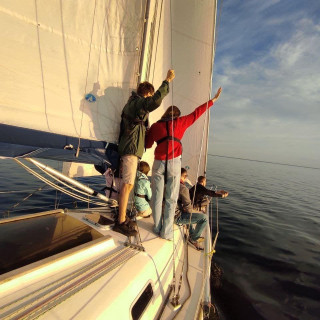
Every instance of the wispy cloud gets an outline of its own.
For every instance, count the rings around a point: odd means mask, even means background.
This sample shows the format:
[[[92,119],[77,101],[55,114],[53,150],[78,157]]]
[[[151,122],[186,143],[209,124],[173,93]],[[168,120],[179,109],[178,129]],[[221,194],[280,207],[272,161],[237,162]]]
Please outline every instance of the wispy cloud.
[[[262,5],[260,1],[249,1],[250,5],[248,14],[254,14],[253,19],[246,15],[246,20],[241,19],[240,13],[248,9],[248,3],[243,7],[228,9],[227,16],[232,17],[234,25],[220,30],[219,41],[222,45],[221,53],[217,52],[214,83],[216,86],[221,85],[224,89],[223,96],[219,102],[214,113],[216,132],[216,141],[215,148],[229,155],[240,155],[233,154],[234,150],[242,152],[241,156],[267,157],[271,160],[290,160],[296,163],[301,160],[314,162],[320,159],[320,97],[319,93],[320,75],[320,61],[318,57],[320,50],[320,25],[308,12],[294,8],[287,9],[287,16],[276,6],[281,4],[277,1]],[[272,148],[272,153],[259,153],[267,146]],[[247,31],[247,37],[241,30],[240,25]],[[226,30],[226,41],[223,34]],[[301,150],[305,156],[301,158]]]

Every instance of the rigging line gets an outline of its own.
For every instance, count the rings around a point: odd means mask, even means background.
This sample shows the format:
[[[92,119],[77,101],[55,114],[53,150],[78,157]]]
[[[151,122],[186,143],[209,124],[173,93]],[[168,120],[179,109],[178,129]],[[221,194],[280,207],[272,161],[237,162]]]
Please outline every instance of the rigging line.
[[[205,125],[203,129],[202,141],[201,142],[200,155],[198,163],[197,172],[197,177],[199,174],[201,157],[202,155],[203,144],[205,128],[207,127],[207,133],[209,129],[208,127],[209,125],[209,118],[208,113],[209,115],[208,108],[208,101],[207,103],[206,114],[207,115],[205,118]],[[189,295],[183,303],[180,309],[181,310],[184,304],[187,302],[191,295],[191,291]],[[211,92],[211,87],[212,85],[210,80],[209,88],[209,92],[208,96],[210,100]],[[190,236],[189,229],[188,227],[187,230],[187,239],[186,244],[188,241]],[[193,196],[193,200],[192,203],[194,203],[195,193],[196,187],[195,187]],[[189,226],[191,225],[192,213],[190,215]],[[212,73],[210,74],[213,74],[213,65],[212,68]],[[208,140],[208,136],[207,134],[207,138]]]
[[[61,180],[53,175],[46,171],[42,168],[36,164],[34,164],[35,166],[43,172],[45,173],[53,179],[57,181],[63,185],[69,188],[70,189],[75,191],[81,194],[83,194],[87,196],[88,194],[87,192],[80,190],[76,189],[76,188],[69,185],[65,182]]]
[[[90,62],[92,45],[93,34],[94,30],[95,18],[95,14],[96,10],[97,0],[95,0],[95,4],[93,14],[92,24],[91,35],[90,43],[88,60],[87,67],[86,80],[85,82],[84,95],[86,94],[87,90],[88,79]],[[81,112],[80,131],[79,136],[78,145],[76,153],[76,157],[78,157],[80,151],[81,135],[83,122],[84,108],[84,101],[85,99],[83,97],[82,102],[80,108]]]
[[[209,83],[208,94],[208,96],[209,100],[207,100],[206,107],[204,124],[202,132],[202,137],[200,147],[200,155],[198,160],[197,169],[196,180],[199,175],[201,160],[202,160],[203,148],[204,140],[205,136],[205,132],[209,130],[209,107],[208,105],[210,100],[211,92],[211,80]],[[194,204],[196,189],[197,183],[197,179],[194,184],[195,185],[192,199],[192,203]],[[189,225],[191,225],[192,213],[190,214]],[[188,237],[187,241],[188,241],[190,236],[188,231],[187,235]],[[208,139],[208,133],[207,135],[207,141]],[[206,162],[204,164],[206,167]]]
[[[97,83],[99,79],[100,68],[101,52],[102,46],[103,36],[105,32],[107,19],[107,15],[108,11],[107,10],[107,6],[105,9],[105,15],[104,17],[102,30],[101,35],[100,43],[99,54],[97,70]]]
[[[48,184],[45,184],[39,187],[24,198],[19,202],[18,202],[10,207],[10,208],[2,212],[10,214],[8,213],[13,209],[14,209],[20,205],[20,204],[28,199],[32,196],[39,191],[41,191],[48,186],[46,185]]]
[[[136,77],[137,75],[136,87],[138,87],[138,85],[141,80],[141,76],[140,72],[143,68],[143,64],[145,56],[144,48],[145,46],[147,27],[150,5],[150,1],[148,0],[147,0],[145,5],[143,18],[140,29],[140,41],[139,46],[140,47],[136,46],[136,51],[140,50],[139,51],[139,53],[138,58],[136,64],[135,71]]]
[[[83,197],[73,193],[61,187],[60,187],[56,184],[38,174],[33,170],[24,165],[23,165],[28,172],[32,174],[36,177],[42,181],[46,182],[47,184],[56,189],[74,198],[84,202],[87,202],[87,199]],[[90,202],[94,203],[98,205],[106,206],[106,204],[105,203],[101,203],[90,200]]]
[[[42,181],[46,183],[52,187],[72,197],[82,201],[87,203],[87,199],[81,196],[75,194],[61,187],[60,187],[49,180],[43,177],[30,168],[24,164],[19,160],[15,158],[14,160],[18,163],[27,171]],[[105,203],[95,202],[91,200],[90,201],[90,202],[103,206],[107,206],[107,204]]]
[[[158,47],[160,31],[161,20],[162,18],[163,2],[165,0],[162,0],[161,3],[160,14],[158,26],[158,31],[156,44],[155,55],[153,68],[152,83],[154,83],[155,68],[157,57]]]
[[[173,271],[172,269],[173,275],[172,285],[173,287],[173,297],[177,296],[176,295],[176,287],[175,289],[176,284],[175,259],[174,252],[175,254],[175,246],[174,227],[175,223],[174,218],[174,212],[170,214],[173,214],[172,224],[173,240],[172,238],[173,252],[172,258],[173,266]],[[170,42],[171,40],[170,48],[171,68],[172,70],[173,62],[173,56],[172,45],[173,41],[172,36],[172,1],[170,0]],[[171,102],[172,100],[171,109],[171,126],[172,136],[174,136],[173,111],[173,91],[174,93],[173,81],[171,81]],[[172,148],[172,169],[174,173],[174,142],[173,138],[171,142]],[[176,184],[176,180],[178,178],[174,175],[173,174],[173,185],[175,188]],[[167,147],[169,150],[169,144],[170,142],[168,141]],[[167,162],[169,161],[168,156],[166,160]],[[167,171],[166,170],[165,175],[167,175]],[[167,179],[167,177],[165,177],[165,182]],[[168,132],[168,126],[167,128],[167,134]]]
[[[55,205],[55,209],[59,208],[60,203],[62,195],[62,194],[60,191],[59,198],[58,200],[58,190],[56,190]],[[59,161],[59,165],[58,167],[61,172],[62,170],[62,165]]]
[[[222,8],[222,4],[223,0],[221,0],[220,10],[218,16],[218,22],[217,24],[216,14],[217,10],[218,0],[215,0],[214,11],[214,16],[215,18],[212,33],[212,43],[213,49],[211,53],[211,62],[212,60],[211,69],[211,77],[210,86],[209,90],[211,91],[212,90],[212,86],[214,69],[214,64],[216,49],[217,42],[218,30],[220,26]],[[208,120],[207,129],[207,139],[205,157],[205,161],[204,159],[205,165],[205,172],[206,174],[206,169],[208,153],[208,140],[210,125],[210,113],[207,113]]]
[[[147,57],[146,70],[145,75],[146,75],[145,79],[148,81],[150,81],[150,73],[151,63],[154,47],[154,42],[155,38],[154,37],[156,30],[156,24],[158,12],[158,9],[159,1],[156,1],[155,3],[153,15],[152,20],[150,24],[149,40],[147,52]]]
[[[63,44],[64,58],[66,73],[68,87],[68,91],[69,101],[71,109],[73,126],[76,132],[78,133],[77,130],[77,128],[74,116],[72,99],[71,90],[70,77],[68,63],[66,46],[66,42],[64,26],[63,17],[62,0],[60,0],[60,8],[61,24],[62,40]]]
[[[49,131],[51,131],[48,118],[47,109],[47,104],[45,86],[44,75],[43,64],[41,48],[40,41],[40,36],[39,27],[40,25],[38,17],[38,9],[37,0],[35,0],[35,6],[36,22],[37,26],[36,27],[37,33],[38,47],[40,64],[41,74],[42,85],[43,91],[44,107],[45,111],[46,119],[47,126]]]
[[[248,161],[255,162],[263,163],[280,165],[285,166],[295,167],[302,168],[311,169],[320,170],[320,168],[318,167],[313,167],[298,165],[284,163],[280,163],[276,162],[259,160],[251,159],[236,157],[227,156],[211,154],[207,154],[210,156],[225,158],[233,159],[238,160]]]
[[[139,61],[139,69],[137,73],[138,77],[138,83],[140,83],[142,79],[142,75],[144,68],[145,63],[145,59],[148,63],[148,57],[146,58],[147,55],[146,50],[147,52],[146,45],[147,37],[149,20],[150,4],[150,0],[147,0],[145,8],[144,17],[142,25],[141,40],[140,52]],[[144,75],[143,80],[147,79],[146,78],[147,72],[145,72],[145,77]],[[150,39],[150,34],[149,37]]]
[[[213,57],[212,62],[213,60],[212,69],[212,76],[214,72],[214,57],[216,52],[216,48],[218,39],[218,35],[220,26],[222,11],[223,4],[223,0],[220,1],[220,2],[218,18],[218,22],[216,23],[214,32],[213,37],[214,37],[213,46],[214,46],[213,51]],[[218,0],[216,0],[216,7],[218,3]]]
[[[215,249],[219,233],[219,223],[218,206],[218,196],[216,199],[216,227],[217,229],[214,241],[212,245],[211,250],[211,251],[205,254],[208,256],[209,256],[210,260],[215,252]],[[213,220],[213,215],[212,213],[211,220]],[[212,223],[213,225],[213,222]]]

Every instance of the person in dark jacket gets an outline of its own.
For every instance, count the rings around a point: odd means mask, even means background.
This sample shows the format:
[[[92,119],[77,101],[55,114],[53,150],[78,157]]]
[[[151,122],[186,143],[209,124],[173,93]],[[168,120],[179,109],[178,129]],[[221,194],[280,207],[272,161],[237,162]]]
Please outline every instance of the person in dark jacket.
[[[199,211],[206,212],[206,209],[211,200],[210,198],[213,197],[219,197],[223,198],[227,197],[229,193],[227,191],[223,190],[214,191],[206,188],[206,179],[204,176],[200,176],[199,175],[197,184],[194,186],[189,190],[190,198],[193,204],[193,208]]]
[[[114,227],[113,230],[129,236],[137,234],[130,219],[126,217],[126,213],[129,195],[133,188],[136,176],[138,161],[142,156],[144,151],[146,127],[148,126],[148,114],[159,107],[163,99],[169,93],[169,82],[173,80],[175,76],[174,70],[168,70],[167,76],[158,90],[154,93],[154,86],[148,82],[140,83],[137,89],[137,93],[133,92],[127,103],[122,110],[118,151],[120,156],[120,171],[122,182],[119,199],[119,218]]]
[[[182,116],[178,107],[174,106],[169,107],[158,122],[154,123],[148,131],[146,138],[146,148],[151,148],[154,142],[158,143],[155,149],[155,160],[152,169],[152,191],[153,195],[151,203],[152,213],[154,221],[154,232],[163,238],[169,240],[173,239],[173,226],[175,209],[179,192],[179,179],[181,167],[182,144],[181,141],[187,129],[193,125],[205,112],[209,108],[219,99],[222,90],[220,87],[212,99],[198,107],[190,114]],[[162,212],[163,198],[164,200],[164,208]]]
[[[192,204],[189,193],[189,189],[184,184],[187,178],[188,174],[186,169],[182,168],[181,167],[180,188],[178,202],[176,207],[175,218],[175,223],[179,225],[189,225],[189,241],[197,250],[202,250],[199,245],[200,239],[203,240],[203,238],[201,238],[201,234],[207,223],[207,216],[202,213],[194,212]],[[193,228],[192,224],[196,224],[196,228]]]

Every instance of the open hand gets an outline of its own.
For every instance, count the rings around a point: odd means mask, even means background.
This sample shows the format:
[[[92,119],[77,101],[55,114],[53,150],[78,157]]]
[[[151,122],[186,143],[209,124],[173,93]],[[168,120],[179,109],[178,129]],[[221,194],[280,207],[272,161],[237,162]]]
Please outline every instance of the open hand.
[[[228,196],[229,194],[229,192],[224,190],[219,190],[214,193],[218,194],[221,198],[224,198]]]
[[[222,91],[222,89],[220,86],[216,93],[213,99],[212,100],[214,103],[217,99],[218,100],[219,97]]]

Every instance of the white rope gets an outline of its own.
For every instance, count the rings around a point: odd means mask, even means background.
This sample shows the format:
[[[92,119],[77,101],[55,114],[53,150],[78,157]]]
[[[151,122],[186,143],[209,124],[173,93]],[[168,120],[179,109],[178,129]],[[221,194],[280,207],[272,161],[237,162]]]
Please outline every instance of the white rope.
[[[97,70],[97,83],[99,79],[100,66],[101,54],[101,53],[103,37],[104,31],[105,33],[107,18],[107,14],[108,12],[106,7],[105,9],[105,15],[103,21],[103,25],[101,34],[100,43],[99,54]]]
[[[176,286],[175,257],[175,245],[174,228],[175,224],[174,217],[173,218],[172,227],[173,239],[172,237],[173,253],[172,257],[173,267],[173,282],[172,280],[173,292],[175,298],[176,293],[175,284]],[[171,43],[170,48],[171,65],[170,69],[173,69],[173,50],[172,21],[172,1],[170,0],[170,39]],[[173,138],[174,136],[174,130],[173,103],[173,96],[174,90],[173,81],[171,81],[171,109],[172,113],[171,118],[171,123],[172,127],[171,129],[172,133],[171,134]],[[174,172],[174,141],[172,138],[171,142],[172,146],[172,169]],[[175,176],[173,176],[173,184],[174,188],[176,183],[175,179],[179,178]],[[169,140],[168,142],[168,149],[169,147]],[[167,175],[167,172],[164,173]],[[169,151],[167,154],[169,155]],[[168,163],[169,159],[167,159]],[[165,179],[166,181],[166,176]]]
[[[65,64],[67,81],[68,85],[68,90],[69,102],[71,109],[73,125],[76,131],[77,131],[77,128],[74,117],[74,113],[72,99],[71,88],[70,81],[70,77],[68,63],[66,46],[66,42],[65,35],[63,18],[62,1],[63,0],[60,0],[60,8],[62,36],[63,45],[64,55],[64,60]]]
[[[20,201],[11,206],[10,208],[2,212],[7,213],[8,217],[10,212],[10,211],[17,208],[20,204],[27,200],[36,193],[36,192],[41,191],[46,187],[48,186],[46,184],[38,188],[29,194]],[[27,191],[30,192],[30,191],[31,190]]]
[[[48,126],[49,131],[51,131],[50,128],[47,113],[47,104],[45,86],[44,75],[43,64],[41,47],[40,42],[40,37],[39,26],[40,26],[38,18],[38,9],[37,0],[35,0],[35,11],[36,15],[37,31],[38,47],[40,64],[41,73],[41,77],[43,90],[44,108],[46,116],[47,128]]]
[[[86,77],[84,92],[84,96],[86,95],[87,89],[88,79],[90,62],[91,54],[92,43],[94,26],[95,20],[96,4],[96,0],[95,0],[95,4],[94,9],[92,23],[91,35],[89,52]],[[82,104],[80,108],[81,112],[82,111],[81,115],[80,128],[78,144],[76,155],[76,157],[78,157],[80,150],[81,134],[83,122],[84,108],[83,109],[84,99],[82,99]]]
[[[160,14],[158,26],[158,30],[156,46],[155,53],[155,57],[154,61],[153,68],[152,83],[154,83],[155,68],[157,55],[158,50],[159,36],[160,32],[160,28],[162,16],[163,4],[163,0],[161,1]],[[157,3],[158,5],[158,2]]]
[[[202,154],[204,137],[206,127],[209,133],[209,121],[207,124],[208,116],[208,101],[205,113],[206,117],[205,120],[205,124],[203,128],[201,144],[200,151],[200,155],[197,168],[197,173],[196,180],[199,175],[200,166]],[[183,303],[179,311],[181,310],[183,306],[190,297],[191,295],[191,293],[190,293]],[[209,92],[208,96],[210,100],[211,92],[211,82],[209,85]],[[190,236],[189,232],[189,228],[187,228],[187,239],[186,244],[188,241]],[[196,188],[196,181],[195,183],[195,189],[194,191],[192,203],[194,203],[195,194]],[[192,214],[191,212],[189,222],[189,227],[191,224]],[[214,45],[214,50],[215,52],[216,44],[216,38],[215,36]],[[217,222],[218,220],[218,207],[217,208]],[[218,235],[216,235],[215,242],[216,244],[216,240]],[[213,64],[212,66],[212,75],[213,73]],[[221,10],[220,12],[220,17],[221,15]],[[217,201],[217,206],[218,206],[218,202]],[[219,22],[220,24],[220,19]],[[183,263],[184,265],[184,260]]]
[[[85,198],[75,194],[61,187],[60,187],[49,180],[43,177],[17,159],[13,159],[18,163],[30,173],[32,174],[39,179],[52,187],[72,197],[82,201],[86,202],[89,201]],[[107,203],[103,203],[97,202],[90,200],[90,202],[94,203],[101,206],[108,206],[108,204]]]

